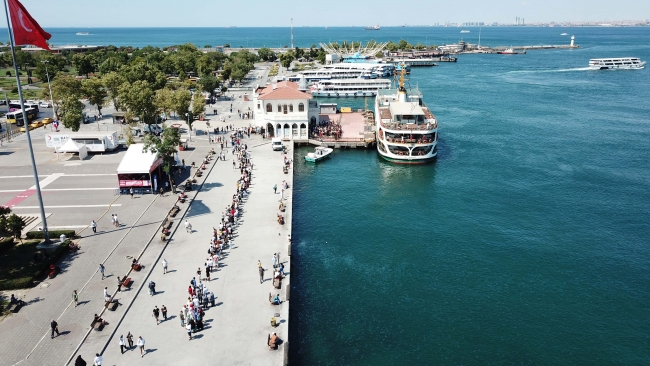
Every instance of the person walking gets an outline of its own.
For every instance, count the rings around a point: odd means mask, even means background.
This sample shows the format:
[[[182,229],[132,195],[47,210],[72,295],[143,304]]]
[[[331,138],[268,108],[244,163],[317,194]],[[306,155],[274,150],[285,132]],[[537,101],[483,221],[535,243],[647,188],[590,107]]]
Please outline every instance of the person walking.
[[[184,224],[186,229],[186,232],[191,233],[192,233],[193,229],[192,231],[192,226],[186,218],[186,220]]]
[[[57,336],[59,336],[58,323],[53,319],[51,322],[51,338],[54,338],[54,334],[56,331]]]
[[[93,233],[96,233],[97,231],[97,224],[95,220],[92,220],[91,225],[91,226]]]
[[[264,275],[265,269],[260,266],[259,265],[258,270],[260,278],[260,283],[261,285],[264,281]]]
[[[126,347],[126,343],[123,335],[120,335],[119,342],[120,349],[122,355],[124,352]]]
[[[150,295],[153,296],[155,293],[155,282],[151,281],[150,282],[148,285]]]
[[[160,311],[156,305],[153,310],[153,314],[152,314],[156,321],[157,326],[159,323],[159,319]]]
[[[274,253],[273,256],[272,260],[273,264],[273,268],[276,268],[278,263],[278,258],[277,253]]]
[[[73,301],[75,305],[76,308],[78,305],[78,297],[77,290],[74,290],[72,296]]]
[[[139,336],[137,341],[137,345],[140,349],[141,353],[141,357],[143,357],[145,352],[144,348],[145,344],[145,340],[141,337],[143,336]]]
[[[186,330],[189,337],[189,340],[192,340],[192,327],[190,323],[188,322],[185,327]]]
[[[132,200],[134,197],[134,191],[132,187],[131,187],[129,191],[129,192]]]
[[[163,274],[166,274],[167,273],[168,265],[168,261],[167,263],[166,259],[163,259],[162,264],[163,270]]]
[[[112,225],[115,226],[116,226],[115,223],[115,216],[113,213],[111,216]]]
[[[129,347],[129,349],[132,349],[133,347],[133,336],[129,331],[126,337]]]
[[[199,278],[200,281],[202,279],[201,274],[201,269],[199,266],[197,269],[197,275]]]
[[[103,264],[101,262],[99,265],[99,270],[102,276],[102,281],[105,277],[105,268]]]
[[[103,361],[103,357],[98,353],[97,353],[95,358],[93,362],[94,362],[93,365],[96,366],[101,366]]]
[[[116,227],[119,227],[120,226],[118,218],[118,215],[116,214],[114,214],[115,224]]]
[[[167,319],[167,308],[163,305],[162,304],[161,311],[161,312],[163,316],[163,320],[166,321]]]
[[[277,194],[277,184],[274,184],[273,188],[274,190],[274,194]]]

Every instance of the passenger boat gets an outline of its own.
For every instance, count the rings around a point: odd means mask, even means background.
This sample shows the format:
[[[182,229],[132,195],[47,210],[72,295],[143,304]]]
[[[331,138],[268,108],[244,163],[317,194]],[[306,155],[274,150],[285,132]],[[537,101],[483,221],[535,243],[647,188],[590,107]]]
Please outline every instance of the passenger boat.
[[[399,83],[399,87],[395,89],[379,90],[375,103],[375,113],[377,136],[377,148],[379,155],[390,162],[404,164],[422,164],[435,160],[437,156],[438,126],[437,120],[423,101],[421,92],[417,89],[407,90],[404,85],[405,68],[402,68]]]
[[[510,55],[519,54],[523,54],[527,53],[524,51],[518,52],[520,51],[516,51],[512,48],[508,48],[508,49],[502,51],[498,51],[497,54],[506,54]]]
[[[305,157],[305,161],[315,163],[325,159],[325,158],[329,157],[333,150],[332,148],[325,147],[321,146],[317,146],[319,147],[316,147],[314,152],[308,153]]]
[[[370,26],[363,28],[366,30],[379,30],[381,29],[379,25],[374,25],[376,26]]]
[[[594,70],[617,69],[643,69],[646,63],[645,61],[642,61],[638,58],[633,58],[627,57],[625,58],[613,58],[591,59],[589,62],[589,68]]]
[[[468,30],[461,30],[460,33],[470,33],[470,31]]]
[[[322,80],[314,82],[311,88],[313,97],[372,97],[376,95],[378,90],[390,88],[391,82],[389,79],[380,79],[372,78],[368,79],[364,78],[359,78],[355,79],[342,79]]]
[[[89,32],[77,32],[76,35],[89,35]]]
[[[302,71],[300,74],[304,75],[306,80],[310,82],[318,80],[336,79],[357,78],[367,75],[377,75],[377,77],[391,76],[395,68],[393,64],[361,63],[337,63],[335,64],[325,65],[319,69]],[[288,77],[291,82],[294,78],[299,79],[299,76]]]

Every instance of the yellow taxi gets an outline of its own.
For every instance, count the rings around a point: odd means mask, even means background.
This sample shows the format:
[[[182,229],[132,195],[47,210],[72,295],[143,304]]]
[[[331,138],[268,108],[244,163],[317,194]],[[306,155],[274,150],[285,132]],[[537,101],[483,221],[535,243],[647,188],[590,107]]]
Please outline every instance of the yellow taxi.
[[[26,126],[21,126],[23,127],[20,127],[19,131],[22,132],[26,132]],[[34,129],[35,128],[31,126],[33,125],[29,125],[29,129],[30,131]]]
[[[42,121],[35,121],[30,124],[30,125],[32,129],[35,129],[43,126],[44,124],[43,125]]]
[[[52,123],[54,120],[52,118],[48,117],[41,120],[41,121],[43,125],[47,125]]]

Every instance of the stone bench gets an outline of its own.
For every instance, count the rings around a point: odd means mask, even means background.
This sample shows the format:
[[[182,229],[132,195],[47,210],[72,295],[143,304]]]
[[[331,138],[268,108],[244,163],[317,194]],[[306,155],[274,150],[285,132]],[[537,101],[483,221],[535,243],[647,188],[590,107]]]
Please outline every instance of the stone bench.
[[[104,325],[102,322],[98,322],[93,320],[92,324],[91,322],[91,327],[96,331],[101,331],[103,329]]]

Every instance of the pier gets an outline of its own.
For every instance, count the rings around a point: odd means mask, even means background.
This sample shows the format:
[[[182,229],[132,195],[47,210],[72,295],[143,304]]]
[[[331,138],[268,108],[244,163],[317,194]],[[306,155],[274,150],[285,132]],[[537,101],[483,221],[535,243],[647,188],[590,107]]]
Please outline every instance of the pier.
[[[310,130],[309,139],[292,139],[295,143],[300,145],[307,144],[317,146],[323,146],[333,148],[367,148],[374,147],[376,143],[374,112],[367,110],[360,110],[355,112],[319,113],[319,121],[321,125],[333,125],[340,126],[341,131],[340,135],[328,135],[325,132],[317,134]]]

